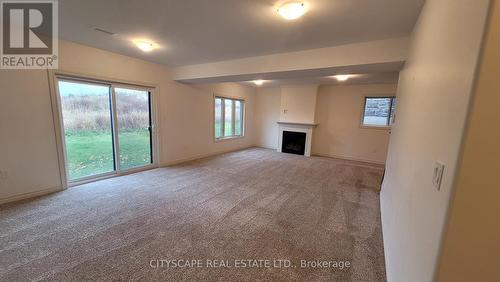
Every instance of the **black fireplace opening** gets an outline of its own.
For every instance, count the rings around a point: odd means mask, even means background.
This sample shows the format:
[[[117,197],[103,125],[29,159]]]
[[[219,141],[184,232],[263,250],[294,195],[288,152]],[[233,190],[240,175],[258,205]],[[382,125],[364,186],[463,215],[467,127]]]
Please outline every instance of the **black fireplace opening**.
[[[282,146],[282,152],[300,155],[305,155],[306,133],[302,132],[301,132],[283,131]]]

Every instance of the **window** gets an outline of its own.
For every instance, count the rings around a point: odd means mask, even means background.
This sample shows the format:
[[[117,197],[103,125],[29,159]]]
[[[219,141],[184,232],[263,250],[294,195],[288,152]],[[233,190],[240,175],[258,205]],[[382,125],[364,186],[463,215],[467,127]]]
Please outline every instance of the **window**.
[[[365,97],[364,109],[363,114],[362,125],[368,127],[389,127],[393,124],[394,120],[395,104],[395,97]]]
[[[215,139],[220,139],[238,137],[243,136],[244,129],[243,119],[244,121],[244,101],[242,100],[219,97],[215,97],[215,103],[214,101],[215,109],[215,118],[214,120],[215,124],[214,128],[215,132]]]

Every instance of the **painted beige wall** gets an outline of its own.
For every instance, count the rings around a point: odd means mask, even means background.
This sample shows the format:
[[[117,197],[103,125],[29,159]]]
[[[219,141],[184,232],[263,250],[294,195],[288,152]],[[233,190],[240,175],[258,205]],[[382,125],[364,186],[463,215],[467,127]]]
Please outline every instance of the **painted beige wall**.
[[[293,118],[302,122],[316,122],[321,123],[314,131],[312,150],[314,154],[360,160],[384,164],[389,137],[388,130],[372,129],[364,129],[360,128],[361,113],[365,95],[395,95],[396,85],[374,85],[326,86],[320,86],[316,95],[310,91],[300,99],[294,100],[300,112],[306,109],[314,110],[311,102],[315,103],[314,113],[308,112],[306,121],[302,118]],[[271,88],[258,88],[256,96],[255,137],[255,145],[262,147],[276,149],[278,145],[278,127],[277,123],[280,119],[282,102],[282,90],[279,86]],[[296,85],[293,89],[301,89]],[[303,88],[311,91],[313,88]]]
[[[313,154],[366,161],[378,163],[385,163],[390,134],[388,129],[361,128],[361,123],[364,100],[365,96],[395,96],[397,85],[374,85],[330,86],[320,86],[318,91],[316,111],[316,122],[320,124],[314,131],[312,150]]]
[[[256,95],[256,104],[255,127],[255,144],[261,147],[273,149],[277,149],[278,145],[278,137],[279,127],[277,123],[280,118],[281,92],[281,88],[277,87],[273,88],[258,88]]]
[[[69,42],[60,41],[60,69],[64,71],[126,81],[159,85],[159,104],[160,164],[164,165],[226,151],[252,146],[254,141],[253,132],[254,96],[255,92],[254,88],[229,83],[194,87],[177,83],[172,80],[171,70],[164,66]],[[60,182],[47,72],[30,70],[24,71],[0,70],[0,133],[0,168],[10,171],[8,179],[0,181],[0,197],[2,201],[14,197],[43,190],[60,188]],[[214,142],[212,129],[213,111],[213,92],[220,94],[246,99],[246,138],[222,142]]]
[[[392,130],[387,161],[386,173],[381,193],[381,207],[387,277],[389,281],[432,281],[435,273],[440,244],[457,164],[478,59],[489,1],[483,0],[427,0],[414,31],[412,49],[404,70],[400,73],[400,81],[398,87],[397,121]],[[440,192],[432,185],[433,167],[436,160],[446,164]]]
[[[498,177],[500,173],[500,131],[497,124],[500,119],[500,88],[498,82],[500,71],[500,3],[496,1],[492,9],[488,33],[486,39],[485,47],[467,129],[461,164],[456,182],[455,195],[449,213],[449,223],[443,242],[443,247],[437,281],[500,281],[500,182]]]
[[[309,123],[314,123],[316,104],[316,100],[318,85],[301,85],[299,86],[281,86],[280,121],[284,122]]]
[[[0,179],[0,199],[16,195],[38,191],[60,189],[60,180],[57,151],[55,141],[47,72],[42,70],[19,71],[7,70],[0,70],[0,169],[8,171],[8,179]]]
[[[179,84],[174,82],[175,88],[170,90],[170,97],[161,104],[168,104],[168,109],[162,112],[166,112],[168,116],[163,120],[162,131],[163,144],[162,164],[166,165],[197,158],[238,149],[250,147],[254,145],[254,129],[255,89],[251,87],[230,83],[200,85],[192,86]],[[244,138],[232,139],[215,142],[213,124],[214,115],[213,111],[214,107],[213,95],[214,93],[221,96],[238,98],[245,100],[245,134]]]

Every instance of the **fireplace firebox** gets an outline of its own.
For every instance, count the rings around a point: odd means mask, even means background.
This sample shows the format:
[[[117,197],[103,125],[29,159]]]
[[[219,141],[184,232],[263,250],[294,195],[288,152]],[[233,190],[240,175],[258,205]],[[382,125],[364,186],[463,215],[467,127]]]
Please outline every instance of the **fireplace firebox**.
[[[305,153],[306,139],[306,134],[305,132],[301,132],[283,131],[282,148],[281,152],[300,155],[304,155]]]

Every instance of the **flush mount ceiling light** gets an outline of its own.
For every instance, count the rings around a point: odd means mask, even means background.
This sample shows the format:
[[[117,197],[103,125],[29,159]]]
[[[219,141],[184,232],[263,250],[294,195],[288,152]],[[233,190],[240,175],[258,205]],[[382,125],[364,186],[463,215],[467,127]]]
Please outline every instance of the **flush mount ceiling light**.
[[[332,76],[338,81],[342,81],[340,82],[346,81],[350,78],[351,78],[352,75],[334,75],[336,76]]]
[[[157,48],[158,47],[156,43],[144,40],[134,40],[134,44],[141,50],[145,52],[150,52]]]
[[[264,81],[265,80],[254,80],[253,83],[258,86],[259,86],[263,85]]]
[[[289,20],[294,20],[299,18],[305,14],[306,12],[306,6],[304,2],[300,1],[289,1],[291,2],[287,2],[280,6],[277,10],[278,14],[282,16],[284,19]]]

